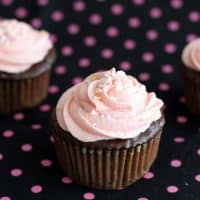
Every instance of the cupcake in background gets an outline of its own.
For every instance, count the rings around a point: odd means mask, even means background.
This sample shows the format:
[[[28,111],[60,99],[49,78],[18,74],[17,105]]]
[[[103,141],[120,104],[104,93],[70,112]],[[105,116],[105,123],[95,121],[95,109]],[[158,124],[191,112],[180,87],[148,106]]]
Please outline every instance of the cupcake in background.
[[[181,67],[182,75],[184,83],[184,87],[186,99],[186,101],[188,108],[192,114],[198,117],[200,117],[200,39],[196,39],[194,40],[188,44],[186,46],[183,50],[182,55],[182,62]]]
[[[101,189],[121,189],[130,185],[143,176],[145,172],[149,170],[157,155],[161,135],[165,120],[163,112],[164,104],[153,92],[147,93],[145,86],[138,82],[134,77],[126,75],[124,71],[116,71],[114,68],[108,71],[100,72],[93,74],[88,77],[81,83],[66,90],[59,100],[51,119],[52,132],[55,140],[54,143],[59,163],[61,167],[67,175],[73,178],[75,182],[89,187]]]
[[[14,19],[0,20],[0,98],[0,114],[7,114],[21,109],[26,108],[32,107],[38,104],[46,97],[49,81],[51,68],[54,61],[55,61],[56,55],[52,42],[50,41],[49,34],[45,31],[39,31],[34,29],[29,25],[23,22],[18,21]]]

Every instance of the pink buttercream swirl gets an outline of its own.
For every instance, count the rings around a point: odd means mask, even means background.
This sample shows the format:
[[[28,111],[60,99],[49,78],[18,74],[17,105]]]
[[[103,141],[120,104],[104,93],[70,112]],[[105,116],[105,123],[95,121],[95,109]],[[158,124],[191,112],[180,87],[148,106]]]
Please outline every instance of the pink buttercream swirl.
[[[44,59],[48,52],[51,47],[52,49],[52,43],[49,38],[49,34],[45,31],[39,31],[34,29],[29,25],[23,22],[15,20],[2,20],[0,23],[0,71],[11,73],[19,73],[27,70],[34,64],[38,63]]]
[[[56,110],[57,119],[60,126],[63,129],[70,132],[74,137],[84,142],[90,142],[95,141],[122,138],[120,139],[132,138],[145,131],[150,125],[154,121],[158,120],[161,116],[161,107],[163,106],[163,102],[156,97],[155,93],[147,93],[145,86],[138,82],[134,77],[126,75],[123,71],[117,71],[113,68],[112,70],[92,74],[81,83],[67,90],[62,96],[58,102]]]
[[[182,60],[183,62],[186,66],[187,67],[195,70],[200,71],[200,39],[196,39],[194,40],[187,45],[186,46],[183,50],[182,56]]]

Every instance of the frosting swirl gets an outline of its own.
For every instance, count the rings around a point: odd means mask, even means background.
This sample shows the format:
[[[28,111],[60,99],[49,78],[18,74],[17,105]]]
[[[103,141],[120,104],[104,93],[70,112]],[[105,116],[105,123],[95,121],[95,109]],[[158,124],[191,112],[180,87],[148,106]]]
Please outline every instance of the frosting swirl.
[[[147,93],[145,86],[138,82],[134,77],[126,75],[123,71],[117,71],[113,68],[112,70],[92,74],[81,83],[67,90],[61,97],[58,102],[56,109],[56,114],[58,122],[62,129],[68,131],[76,138],[84,142],[89,142],[101,140],[116,139],[118,138],[123,139],[131,138],[135,137],[146,130],[152,122],[158,120],[162,114],[160,109],[163,106],[163,102],[155,96],[155,93]]]
[[[184,64],[188,67],[198,71],[200,71],[200,39],[196,39],[194,40],[187,45],[186,46],[183,50],[182,55],[182,60]]]
[[[0,23],[0,71],[11,73],[19,73],[24,71],[30,68],[34,64],[38,63],[44,59],[48,52],[51,47],[52,49],[52,43],[49,38],[49,34],[45,31],[39,31],[34,29],[29,25],[23,22],[15,20],[2,20]]]

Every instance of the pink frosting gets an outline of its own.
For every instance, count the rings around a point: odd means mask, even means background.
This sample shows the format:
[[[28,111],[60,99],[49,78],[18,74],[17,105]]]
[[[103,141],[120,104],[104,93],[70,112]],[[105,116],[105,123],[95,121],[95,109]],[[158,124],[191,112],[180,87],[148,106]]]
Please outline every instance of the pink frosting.
[[[152,122],[158,120],[162,115],[160,110],[163,105],[162,101],[156,97],[155,93],[147,93],[145,86],[138,82],[134,77],[126,75],[123,71],[117,71],[113,68],[112,70],[92,74],[81,83],[69,89],[63,94],[58,102],[56,109],[57,120],[61,128],[71,133],[76,138],[84,142],[89,142],[101,140],[115,139],[119,138],[123,139],[128,138],[133,138],[146,130]]]
[[[194,40],[187,45],[184,49],[182,55],[182,60],[184,64],[188,67],[198,71],[200,71],[200,39],[196,39]]]
[[[44,59],[48,52],[51,47],[52,49],[52,43],[49,38],[49,34],[45,31],[39,31],[34,29],[29,25],[23,22],[20,22],[16,20],[2,20],[0,23],[0,71],[11,73],[19,73],[24,71],[30,68],[34,64],[38,63]]]

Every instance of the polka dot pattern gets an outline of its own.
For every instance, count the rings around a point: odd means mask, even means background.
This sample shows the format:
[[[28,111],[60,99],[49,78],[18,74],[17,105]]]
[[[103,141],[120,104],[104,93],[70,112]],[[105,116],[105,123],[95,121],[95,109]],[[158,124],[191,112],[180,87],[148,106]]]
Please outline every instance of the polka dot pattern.
[[[113,199],[124,199],[125,195],[128,199],[147,200],[155,199],[155,193],[161,199],[181,199],[186,200],[190,198],[184,182],[189,184],[191,194],[198,200],[200,177],[199,167],[200,157],[200,142],[197,136],[199,132],[199,123],[188,112],[186,106],[187,100],[184,96],[179,67],[181,51],[185,44],[199,37],[199,31],[200,13],[198,9],[200,2],[193,3],[190,1],[178,0],[160,1],[156,2],[145,0],[113,1],[100,0],[88,1],[83,0],[63,1],[44,0],[26,1],[0,0],[0,19],[7,18],[16,18],[30,23],[34,28],[47,30],[51,33],[50,38],[55,44],[57,52],[57,60],[52,70],[52,74],[48,90],[48,97],[33,109],[18,111],[8,116],[0,116],[0,172],[1,176],[0,183],[0,200],[8,200],[21,199],[21,193],[25,199],[41,199],[46,198],[50,200],[59,199],[89,200],[96,199],[110,199],[111,195],[104,192],[86,188],[75,183],[72,178],[65,175],[59,167],[53,147],[54,139],[50,130],[49,119],[59,97],[66,89],[81,82],[90,73],[116,67],[136,77],[141,82],[145,84],[148,91],[155,91],[156,95],[164,100],[166,107],[166,123],[158,157],[151,168],[136,185],[128,187],[125,191],[112,191]],[[58,194],[55,198],[52,193]]]

